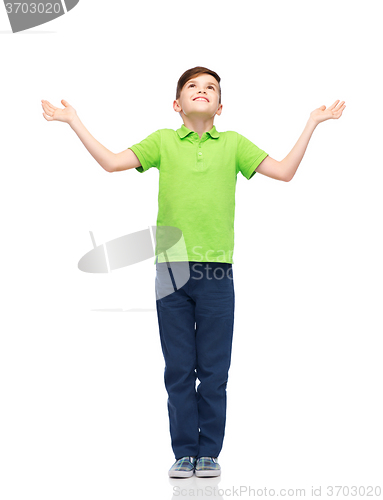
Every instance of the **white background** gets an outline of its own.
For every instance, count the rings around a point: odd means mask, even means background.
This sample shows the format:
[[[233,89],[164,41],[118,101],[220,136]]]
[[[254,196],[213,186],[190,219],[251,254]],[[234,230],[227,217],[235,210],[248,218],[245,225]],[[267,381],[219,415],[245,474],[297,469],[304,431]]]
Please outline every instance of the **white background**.
[[[89,231],[93,231],[97,245],[157,223],[158,170],[152,169],[142,175],[133,170],[109,174],[97,164],[68,125],[44,120],[40,101],[45,98],[58,107],[62,98],[73,105],[88,130],[111,151],[121,152],[159,128],[177,128],[183,123],[172,107],[178,78],[186,69],[202,64],[221,75],[223,114],[214,121],[218,131],[234,130],[244,135],[278,161],[283,159],[296,143],[312,110],[340,99],[347,103],[341,119],[319,123],[293,181],[286,183],[257,174],[249,182],[239,173],[236,196],[234,275],[236,310],[232,363],[229,376],[226,436],[219,460],[223,471],[220,480],[182,481],[183,489],[211,484],[223,489],[245,486],[255,488],[299,488],[322,487],[322,497],[328,485],[382,486],[382,225],[382,99],[380,2],[320,1],[208,2],[81,0],[78,6],[56,21],[13,35],[4,8],[0,4],[1,100],[0,124],[1,202],[1,291],[0,413],[1,499],[170,499],[177,496],[166,473],[174,461],[170,443],[162,358],[155,305],[153,259],[104,275],[82,273],[77,266],[79,259],[93,247]]]

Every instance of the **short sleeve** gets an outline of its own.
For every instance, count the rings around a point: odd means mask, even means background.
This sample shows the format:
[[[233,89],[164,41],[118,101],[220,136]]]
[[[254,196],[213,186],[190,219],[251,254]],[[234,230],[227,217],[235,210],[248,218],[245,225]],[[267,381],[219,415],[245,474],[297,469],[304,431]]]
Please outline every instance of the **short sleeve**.
[[[146,171],[150,168],[154,167],[158,169],[160,168],[161,144],[161,130],[158,130],[147,137],[141,142],[129,147],[136,155],[141,163],[141,167],[136,167],[136,170],[141,173]]]
[[[237,152],[236,156],[237,168],[237,174],[239,170],[246,179],[250,180],[256,172],[256,169],[259,165],[269,154],[259,148],[253,143],[242,135],[237,133]]]

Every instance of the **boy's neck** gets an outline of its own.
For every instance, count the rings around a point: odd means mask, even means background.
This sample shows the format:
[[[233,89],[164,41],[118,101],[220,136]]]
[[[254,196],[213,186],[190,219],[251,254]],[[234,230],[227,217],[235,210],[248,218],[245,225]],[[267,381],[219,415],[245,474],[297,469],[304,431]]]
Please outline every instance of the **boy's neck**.
[[[200,139],[201,138],[202,138],[203,133],[209,131],[213,128],[214,124],[214,117],[211,118],[207,120],[202,119],[198,120],[192,120],[189,118],[184,116],[183,119],[184,124],[188,129],[193,131],[197,133]]]

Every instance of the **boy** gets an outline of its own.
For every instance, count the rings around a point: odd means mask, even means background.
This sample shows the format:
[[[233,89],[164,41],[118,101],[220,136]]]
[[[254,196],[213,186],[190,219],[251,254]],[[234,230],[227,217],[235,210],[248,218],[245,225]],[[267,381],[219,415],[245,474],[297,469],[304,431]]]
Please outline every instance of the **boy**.
[[[165,384],[168,394],[168,411],[172,446],[176,461],[169,471],[169,477],[188,477],[194,474],[201,477],[219,476],[221,471],[217,459],[223,444],[226,415],[226,388],[230,363],[234,318],[234,290],[232,269],[234,240],[234,217],[236,177],[239,171],[249,180],[257,172],[269,177],[287,182],[292,179],[301,161],[311,136],[317,124],[330,118],[339,119],[345,107],[344,102],[337,101],[328,108],[322,106],[312,112],[304,130],[291,152],[281,161],[275,160],[243,136],[235,132],[217,132],[213,119],[222,112],[220,77],[215,72],[203,67],[195,67],[184,72],[178,82],[173,108],[182,118],[183,124],[178,130],[162,129],[155,132],[139,143],[118,154],[112,153],[94,139],[81,122],[73,108],[63,99],[64,110],[59,109],[42,100],[43,114],[47,121],[56,120],[68,123],[98,163],[109,173],[135,168],[142,173],[153,167],[159,168],[159,206],[157,226],[171,226],[181,229],[187,252],[187,260],[176,246],[165,255],[156,253],[156,302],[161,344],[165,362]],[[183,286],[177,289],[175,277],[184,263],[189,267],[190,278]],[[159,297],[158,291],[169,281],[169,275],[174,289]]]

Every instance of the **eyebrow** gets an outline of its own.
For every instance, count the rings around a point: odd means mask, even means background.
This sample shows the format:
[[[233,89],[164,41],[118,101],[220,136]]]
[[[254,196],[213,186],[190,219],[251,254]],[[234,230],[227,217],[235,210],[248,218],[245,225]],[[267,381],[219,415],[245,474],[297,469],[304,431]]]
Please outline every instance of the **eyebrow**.
[[[212,85],[216,87],[217,87],[217,84],[216,84],[212,82],[208,82],[207,85]],[[190,80],[186,83],[196,83],[196,80]]]

